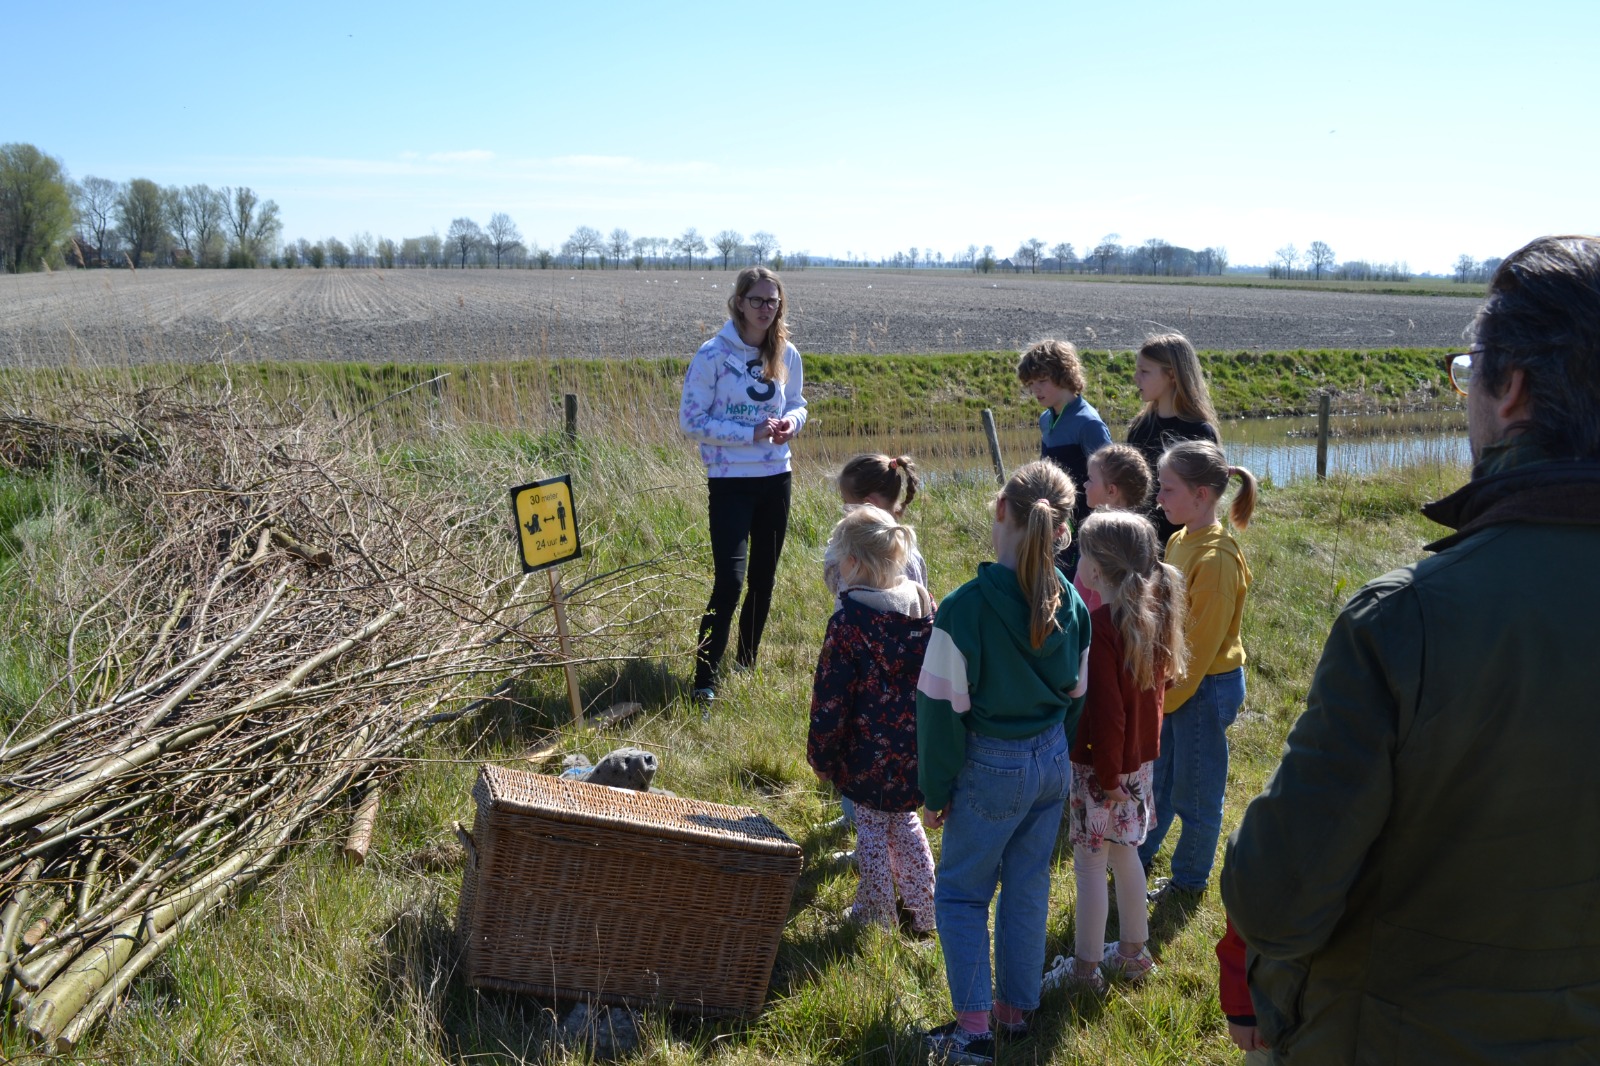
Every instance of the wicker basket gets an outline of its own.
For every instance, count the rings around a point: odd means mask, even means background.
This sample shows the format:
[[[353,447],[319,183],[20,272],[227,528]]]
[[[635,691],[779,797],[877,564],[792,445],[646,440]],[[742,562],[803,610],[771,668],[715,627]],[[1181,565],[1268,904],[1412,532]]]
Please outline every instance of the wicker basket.
[[[658,1004],[707,1016],[752,1016],[760,1012],[801,865],[801,849],[759,812],[743,808],[618,789],[489,765],[483,767],[473,792],[477,807],[458,914],[467,980],[476,986],[631,1005]]]

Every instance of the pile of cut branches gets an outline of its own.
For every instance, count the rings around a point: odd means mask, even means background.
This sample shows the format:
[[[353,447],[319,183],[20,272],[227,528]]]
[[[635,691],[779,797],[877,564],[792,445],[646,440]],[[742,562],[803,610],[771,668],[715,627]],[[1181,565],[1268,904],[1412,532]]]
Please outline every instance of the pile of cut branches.
[[[273,867],[314,822],[395,772],[420,731],[527,668],[564,664],[548,615],[548,584],[517,574],[505,497],[455,480],[392,491],[382,465],[355,458],[335,427],[272,419],[236,396],[209,402],[150,393],[82,400],[50,419],[0,412],[0,465],[74,462],[126,516],[125,530],[96,547],[112,577],[80,591],[58,622],[61,668],[43,697],[0,735],[0,999],[46,1047],[72,1047],[174,937]],[[571,593],[575,660],[637,656],[661,627],[622,624],[659,609],[665,573],[657,561],[590,578]]]

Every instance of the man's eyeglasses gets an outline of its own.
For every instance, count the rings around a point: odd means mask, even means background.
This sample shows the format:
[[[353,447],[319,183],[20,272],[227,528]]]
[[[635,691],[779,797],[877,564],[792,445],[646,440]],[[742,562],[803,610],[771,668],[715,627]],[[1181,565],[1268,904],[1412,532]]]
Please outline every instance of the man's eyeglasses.
[[[1463,396],[1467,396],[1473,373],[1473,353],[1469,352],[1450,354],[1447,358],[1448,373],[1452,386]]]
[[[757,296],[745,296],[745,301],[751,309],[760,310],[775,310],[780,306],[781,298],[765,298]]]

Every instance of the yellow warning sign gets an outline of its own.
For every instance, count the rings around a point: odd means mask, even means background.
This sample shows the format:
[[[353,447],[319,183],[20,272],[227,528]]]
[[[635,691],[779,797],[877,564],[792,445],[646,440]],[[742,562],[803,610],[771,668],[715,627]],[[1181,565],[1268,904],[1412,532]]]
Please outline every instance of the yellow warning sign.
[[[511,489],[514,519],[518,530],[524,572],[533,572],[581,556],[581,545],[570,477],[566,474]]]

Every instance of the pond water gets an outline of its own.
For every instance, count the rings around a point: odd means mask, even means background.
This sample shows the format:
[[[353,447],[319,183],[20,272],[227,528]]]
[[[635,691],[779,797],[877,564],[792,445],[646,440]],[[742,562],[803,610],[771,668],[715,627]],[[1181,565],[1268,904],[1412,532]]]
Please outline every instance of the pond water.
[[[1465,410],[1334,416],[1330,420],[1328,474],[1368,474],[1395,467],[1465,467],[1469,461]],[[918,431],[871,437],[852,435],[816,435],[796,449],[796,463],[803,471],[832,473],[853,454],[871,450],[910,455],[932,484],[944,478],[985,480],[993,477],[989,451],[980,425],[940,432]],[[1280,484],[1315,476],[1317,419],[1313,416],[1226,420],[1221,433],[1231,463],[1249,468],[1260,480]],[[1000,429],[1002,455],[1008,470],[1037,455],[1038,429],[1013,427]],[[1122,439],[1125,429],[1114,425],[1112,439]]]

